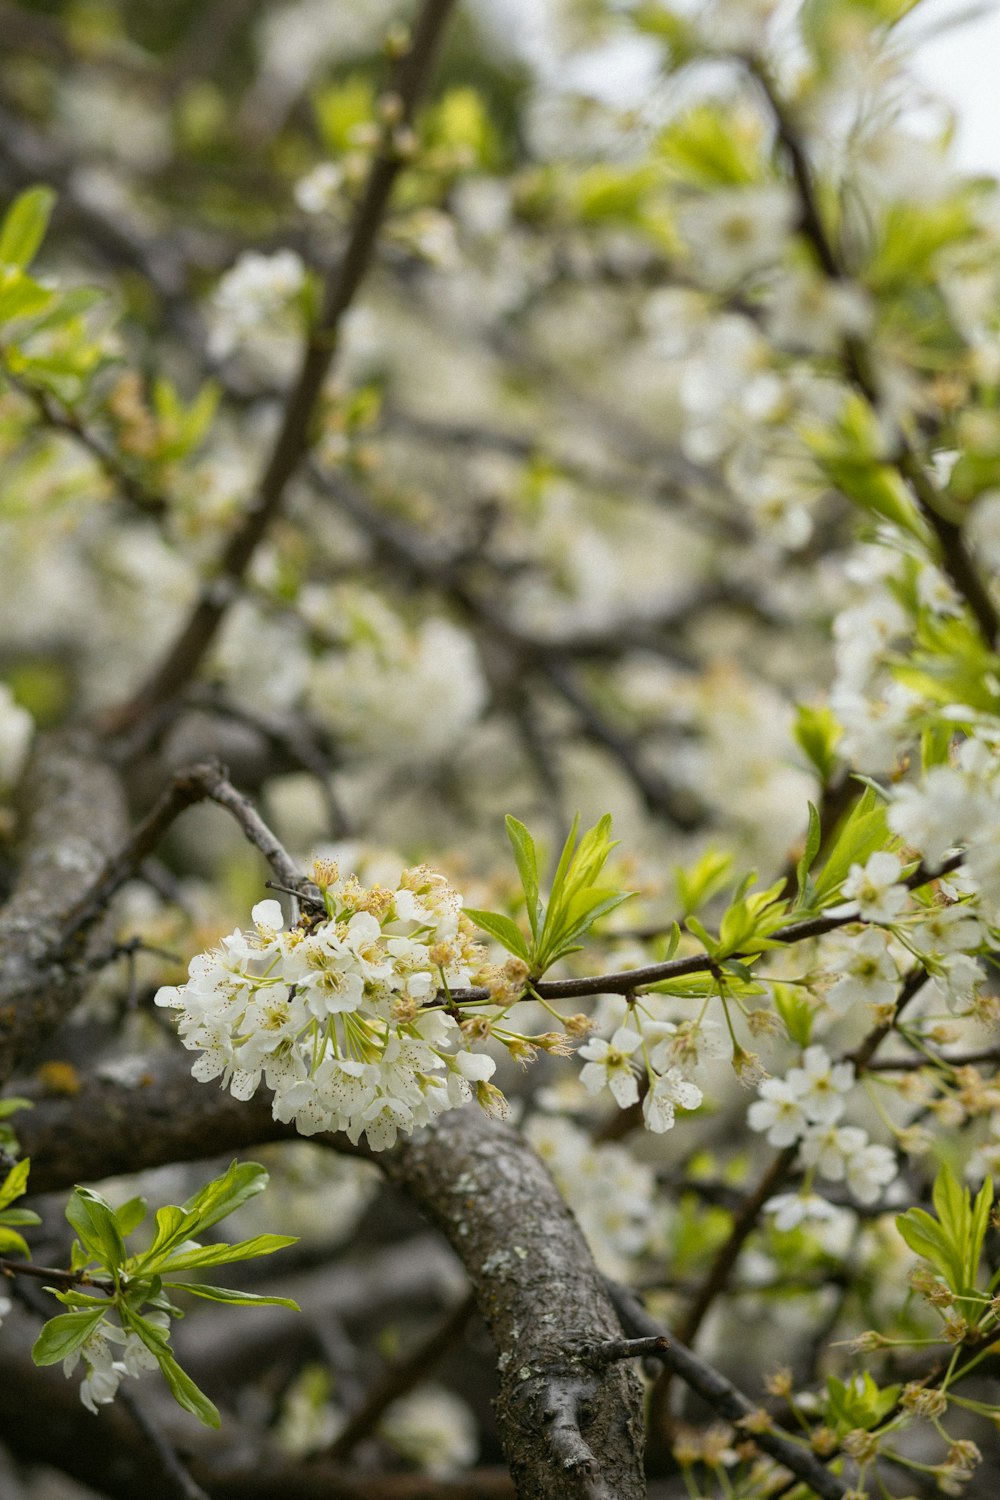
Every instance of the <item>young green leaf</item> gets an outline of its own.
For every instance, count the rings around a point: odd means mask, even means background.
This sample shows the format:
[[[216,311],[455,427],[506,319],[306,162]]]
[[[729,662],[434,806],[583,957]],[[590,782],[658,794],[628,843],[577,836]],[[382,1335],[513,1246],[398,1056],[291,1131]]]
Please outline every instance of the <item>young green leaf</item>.
[[[281,1306],[300,1312],[300,1307],[294,1300],[280,1297],[260,1295],[238,1290],[233,1290],[203,1283],[172,1280],[163,1284],[173,1289],[183,1290],[203,1299],[235,1305],[268,1305]]]
[[[178,1254],[156,1262],[157,1273],[162,1274],[198,1266],[210,1266],[227,1264],[273,1253],[297,1242],[297,1237],[265,1234],[247,1240],[230,1244],[216,1244],[182,1251]],[[147,1273],[152,1269],[147,1261],[140,1268]]]
[[[65,1209],[65,1216],[77,1233],[83,1246],[97,1259],[110,1270],[116,1270],[124,1263],[126,1256],[123,1237],[113,1210],[99,1194],[87,1187],[76,1187]]]
[[[505,915],[466,907],[465,914],[480,928],[498,941],[513,955],[530,964],[530,950],[524,936],[514,921]]]
[[[0,1187],[0,1209],[4,1208],[10,1203],[25,1193],[30,1169],[30,1159],[26,1158],[14,1165],[6,1175],[3,1183]]]
[[[32,1358],[35,1366],[47,1366],[60,1362],[82,1346],[104,1318],[104,1307],[57,1315],[46,1323],[32,1349]]]
[[[55,193],[49,187],[39,186],[29,189],[18,196],[8,210],[0,227],[0,263],[25,268],[30,264],[44,238],[56,199]]]
[[[258,1163],[234,1161],[224,1174],[203,1187],[182,1206],[184,1213],[195,1218],[194,1234],[203,1231],[230,1214],[247,1201],[265,1190],[269,1179],[266,1169]]]
[[[527,914],[533,936],[537,938],[541,910],[539,900],[539,883],[537,853],[534,841],[528,829],[513,816],[508,815],[505,820],[506,830],[513,852],[524,894]]]
[[[808,828],[802,854],[797,864],[796,872],[797,890],[797,905],[801,905],[807,888],[808,873],[818,853],[822,839],[822,826],[818,811],[811,801],[808,805]]]

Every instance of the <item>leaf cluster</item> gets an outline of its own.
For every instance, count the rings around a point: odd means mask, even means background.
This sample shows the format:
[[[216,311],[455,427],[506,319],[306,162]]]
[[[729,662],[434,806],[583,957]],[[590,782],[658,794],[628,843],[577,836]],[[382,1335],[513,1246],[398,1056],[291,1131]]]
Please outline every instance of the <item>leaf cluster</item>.
[[[210,1285],[182,1274],[267,1255],[296,1242],[294,1237],[266,1234],[233,1243],[200,1244],[197,1238],[265,1189],[269,1175],[260,1164],[234,1162],[226,1172],[200,1189],[182,1205],[168,1205],[156,1210],[153,1239],[146,1250],[130,1253],[124,1242],[147,1218],[146,1200],[135,1196],[115,1210],[98,1192],[86,1187],[76,1187],[65,1212],[78,1237],[73,1246],[71,1264],[79,1285],[93,1287],[93,1291],[49,1289],[70,1311],[52,1318],[45,1325],[32,1351],[36,1365],[51,1365],[72,1357],[101,1326],[109,1310],[117,1312],[123,1330],[134,1333],[154,1356],[176,1401],[206,1425],[220,1426],[218,1410],[176,1362],[170,1347],[169,1332],[143,1313],[148,1307],[177,1318],[183,1315],[166,1294],[180,1290],[200,1298],[237,1305],[278,1305],[298,1310],[294,1301]]]
[[[508,814],[506,826],[522,888],[530,935],[529,940],[509,915],[467,908],[473,922],[526,964],[531,979],[537,979],[559,960],[580,949],[580,940],[600,919],[620,907],[633,893],[598,883],[609,856],[618,843],[611,838],[611,817],[607,813],[578,839],[579,817],[574,818],[552,881],[547,903],[541,897],[538,853],[535,841],[526,826]]]

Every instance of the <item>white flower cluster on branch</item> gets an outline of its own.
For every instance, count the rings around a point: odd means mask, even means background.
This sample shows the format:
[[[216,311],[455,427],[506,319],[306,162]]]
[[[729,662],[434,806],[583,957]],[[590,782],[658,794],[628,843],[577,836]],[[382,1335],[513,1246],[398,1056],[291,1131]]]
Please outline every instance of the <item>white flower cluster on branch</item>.
[[[274,1092],[273,1115],[306,1135],[341,1129],[356,1143],[363,1132],[373,1151],[393,1146],[399,1131],[408,1132],[475,1096],[485,1105],[500,1103],[501,1096],[488,1082],[497,1065],[489,1056],[466,1049],[460,1023],[440,1005],[429,1004],[440,989],[468,986],[483,959],[458,894],[442,876],[422,866],[404,872],[397,888],[363,887],[355,877],[342,878],[334,864],[318,865],[314,874],[324,894],[326,917],[286,930],[280,903],[269,899],[253,907],[254,931],[230,933],[216,950],[193,958],[186,985],[160,988],[155,1003],[179,1011],[179,1034],[186,1048],[202,1053],[191,1071],[202,1082],[219,1077],[235,1098],[250,1099],[262,1082]]]

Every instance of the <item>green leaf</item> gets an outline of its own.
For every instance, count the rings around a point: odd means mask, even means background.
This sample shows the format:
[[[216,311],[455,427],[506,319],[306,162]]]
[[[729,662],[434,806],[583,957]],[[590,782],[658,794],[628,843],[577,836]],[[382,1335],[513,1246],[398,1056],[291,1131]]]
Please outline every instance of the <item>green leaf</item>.
[[[125,1263],[126,1255],[123,1238],[113,1211],[103,1198],[93,1190],[85,1187],[76,1187],[66,1207],[65,1214],[86,1249],[110,1270],[115,1271]]]
[[[282,1306],[295,1311],[301,1310],[298,1304],[292,1299],[260,1295],[242,1291],[229,1289],[202,1283],[171,1280],[163,1284],[173,1289],[181,1289],[203,1299],[235,1305],[269,1305]]]
[[[906,1244],[920,1256],[930,1262],[942,1274],[952,1291],[961,1293],[964,1269],[962,1254],[956,1255],[953,1245],[938,1222],[922,1209],[912,1208],[896,1218],[896,1225]]]
[[[55,293],[18,268],[9,266],[0,268],[0,320],[5,321],[32,316],[51,306],[55,298]]]
[[[23,1254],[26,1258],[30,1258],[30,1248],[22,1236],[12,1229],[0,1227],[0,1254],[15,1251]]]
[[[807,833],[802,855],[798,862],[796,871],[797,889],[797,904],[801,904],[806,888],[808,873],[818,853],[822,838],[822,828],[819,814],[815,806],[810,802],[808,806],[809,819]]]
[[[815,883],[812,902],[819,909],[838,900],[841,885],[848,876],[852,863],[864,864],[871,854],[879,850],[895,848],[899,843],[890,833],[887,822],[885,804],[872,788],[868,787],[839,826],[825,864]]]
[[[775,1008],[783,1023],[790,1039],[803,1049],[807,1047],[811,1040],[814,1012],[809,1000],[808,993],[797,986],[774,983],[772,989]]]
[[[158,1259],[170,1249],[188,1239],[192,1238],[193,1215],[176,1205],[164,1205],[156,1211],[155,1219],[157,1227],[154,1238],[148,1250],[133,1260],[136,1267],[145,1267]]]
[[[297,1242],[298,1237],[263,1234],[250,1239],[230,1244],[216,1244],[185,1251],[158,1264],[157,1269],[160,1274],[198,1266],[208,1266],[225,1264],[270,1254]]]
[[[502,914],[464,907],[464,912],[476,925],[500,942],[509,951],[530,965],[530,951],[524,936],[513,920]]]
[[[58,1315],[46,1323],[32,1349],[32,1358],[35,1366],[47,1366],[60,1362],[82,1346],[104,1318],[104,1307]]]
[[[0,262],[21,267],[29,266],[44,238],[56,199],[55,193],[48,187],[40,186],[29,189],[18,196],[8,210],[0,227]]]
[[[30,1159],[26,1158],[19,1162],[8,1172],[0,1189],[0,1208],[4,1208],[11,1202],[25,1193],[30,1169]]]
[[[4,1119],[22,1109],[30,1109],[34,1107],[32,1101],[18,1096],[10,1096],[0,1100],[0,1120]]]
[[[194,1415],[206,1426],[217,1428],[221,1427],[221,1419],[217,1408],[187,1374],[168,1351],[153,1349],[159,1365],[174,1398],[181,1407]]]
[[[15,1225],[26,1226],[32,1226],[41,1223],[39,1215],[32,1210],[11,1208],[0,1211],[0,1224],[11,1226]]]
[[[145,1198],[137,1195],[120,1206],[115,1212],[119,1227],[123,1236],[129,1235],[142,1223],[146,1216],[147,1206]]]
[[[224,1174],[206,1185],[183,1205],[184,1212],[197,1218],[197,1232],[207,1229],[265,1190],[269,1179],[266,1169],[259,1164],[251,1162],[243,1163],[234,1161]]]
[[[990,1222],[990,1212],[993,1201],[994,1192],[992,1178],[986,1178],[972,1206],[970,1220],[968,1250],[966,1264],[966,1283],[971,1288],[976,1285],[977,1275],[985,1238]]]
[[[683,916],[687,917],[701,908],[728,883],[732,871],[733,859],[731,854],[709,849],[696,863],[688,867],[677,866],[674,870],[675,881]]]
[[[507,835],[510,842],[524,893],[528,918],[533,936],[537,937],[540,915],[538,863],[536,846],[528,829],[513,816],[507,815],[505,822]]]
[[[827,706],[798,705],[793,731],[796,741],[825,786],[832,780],[837,761],[836,747],[842,736],[842,728],[832,710]]]

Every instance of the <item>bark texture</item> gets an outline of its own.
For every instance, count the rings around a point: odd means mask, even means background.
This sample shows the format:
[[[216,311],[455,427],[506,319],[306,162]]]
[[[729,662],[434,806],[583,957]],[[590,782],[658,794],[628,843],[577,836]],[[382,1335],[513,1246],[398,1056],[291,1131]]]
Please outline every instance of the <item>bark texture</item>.
[[[125,838],[126,810],[119,778],[87,734],[75,733],[41,739],[22,785],[22,860],[14,890],[0,917],[0,1086],[71,1010],[81,997],[86,978],[74,972],[75,962],[87,952],[85,934],[67,953],[59,953],[62,924]]]

